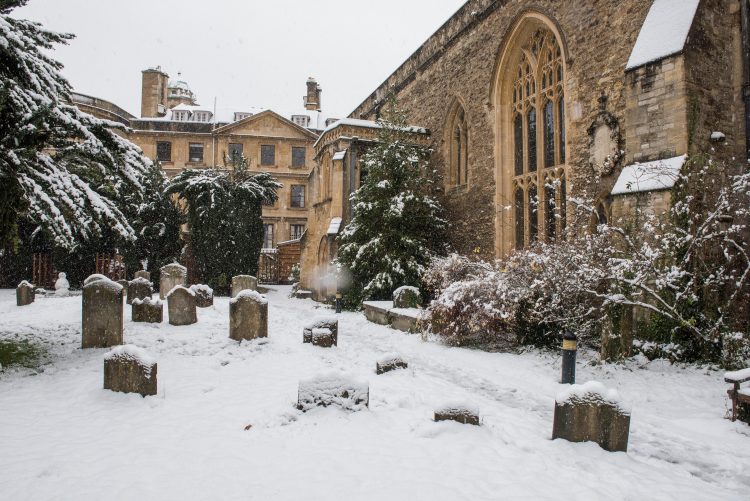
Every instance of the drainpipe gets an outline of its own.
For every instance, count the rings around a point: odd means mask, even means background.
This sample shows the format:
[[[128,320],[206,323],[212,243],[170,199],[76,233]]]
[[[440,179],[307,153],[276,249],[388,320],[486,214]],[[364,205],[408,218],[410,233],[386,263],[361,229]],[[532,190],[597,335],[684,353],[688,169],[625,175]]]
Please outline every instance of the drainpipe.
[[[746,150],[746,162],[750,164],[750,6],[748,0],[740,0],[741,21],[742,45],[743,83],[742,91],[745,108],[745,128]]]

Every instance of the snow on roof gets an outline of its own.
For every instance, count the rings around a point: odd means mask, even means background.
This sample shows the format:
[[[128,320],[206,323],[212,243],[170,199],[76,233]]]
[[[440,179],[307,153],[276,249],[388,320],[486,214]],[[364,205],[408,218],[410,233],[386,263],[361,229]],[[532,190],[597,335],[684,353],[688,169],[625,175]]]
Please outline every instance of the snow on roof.
[[[338,217],[334,217],[331,221],[327,232],[328,235],[336,235],[339,233],[342,222],[342,218]]]
[[[700,0],[654,0],[631,53],[626,70],[630,70],[675,54],[682,52],[695,16]]]
[[[335,161],[339,160],[343,160],[345,157],[347,150],[345,149],[346,150],[338,151],[334,154],[332,159]]]
[[[630,194],[635,193],[665,190],[673,188],[687,159],[686,155],[676,157],[643,163],[637,163],[625,167],[621,173],[611,193],[613,195]]]
[[[187,90],[188,90],[189,92],[190,88],[186,81],[180,80],[176,81],[173,81],[169,82],[168,87],[171,88],[177,88]]]
[[[369,120],[345,118],[346,119],[340,119],[326,127],[321,134],[321,137],[328,132],[342,126],[350,126],[375,129],[379,129],[383,126],[378,122]],[[410,132],[420,134],[427,134],[429,131],[425,128],[411,125],[404,128],[404,132]],[[319,137],[318,141],[320,141]]]

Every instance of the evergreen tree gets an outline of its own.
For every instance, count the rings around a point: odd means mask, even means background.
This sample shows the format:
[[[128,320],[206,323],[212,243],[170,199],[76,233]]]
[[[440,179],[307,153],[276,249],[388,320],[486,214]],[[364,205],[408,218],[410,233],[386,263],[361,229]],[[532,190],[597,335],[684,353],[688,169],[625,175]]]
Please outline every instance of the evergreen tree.
[[[8,14],[14,9],[25,4],[28,0],[3,0],[0,4],[0,187],[0,242],[4,248],[18,247],[18,221],[25,220],[41,228],[49,237],[54,246],[71,249],[81,242],[102,235],[105,229],[127,240],[135,239],[135,232],[123,213],[128,203],[136,202],[143,189],[144,176],[151,162],[143,156],[141,150],[112,130],[123,126],[112,122],[100,120],[81,112],[71,104],[71,86],[61,74],[62,65],[46,54],[57,44],[66,44],[74,35],[48,32],[38,23],[13,18]]]
[[[177,260],[181,253],[183,244],[180,238],[180,228],[184,221],[183,213],[173,201],[171,195],[164,193],[168,185],[168,179],[158,164],[153,164],[149,170],[144,185],[143,199],[132,216],[131,223],[136,233],[136,240],[125,247],[126,264],[129,270],[138,270],[144,266],[153,271],[157,271],[163,266]],[[152,279],[158,284],[158,273],[152,273]]]
[[[383,119],[378,120],[380,129],[377,143],[366,152],[361,163],[368,174],[360,189],[352,195],[353,216],[339,237],[338,264],[350,274],[351,283],[345,296],[345,303],[351,307],[359,306],[364,299],[389,299],[396,288],[406,285],[420,286],[422,274],[434,256],[446,251],[445,234],[447,227],[441,206],[431,195],[434,185],[428,162],[431,151],[426,147],[415,144],[413,130],[408,127],[405,112],[398,109],[395,99],[391,98]]]
[[[243,274],[257,275],[258,262],[263,242],[262,203],[275,201],[277,197],[276,190],[282,186],[267,173],[251,174],[248,170],[248,161],[243,155],[230,159],[231,170],[186,170],[171,180],[166,190],[167,194],[176,194],[187,202],[187,219],[190,230],[190,240],[198,269],[198,273],[206,283],[218,290],[226,291],[232,276]]]

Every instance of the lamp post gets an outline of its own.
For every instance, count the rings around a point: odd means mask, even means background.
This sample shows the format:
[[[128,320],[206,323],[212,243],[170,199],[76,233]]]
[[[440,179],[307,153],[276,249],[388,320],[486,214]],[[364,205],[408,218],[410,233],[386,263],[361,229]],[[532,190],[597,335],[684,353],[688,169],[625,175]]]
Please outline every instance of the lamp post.
[[[337,291],[336,293],[335,300],[335,309],[337,314],[340,314],[342,310],[341,306],[342,294],[342,293]]]
[[[577,353],[577,336],[570,331],[566,331],[563,336],[562,355],[562,384],[575,384],[576,359]]]

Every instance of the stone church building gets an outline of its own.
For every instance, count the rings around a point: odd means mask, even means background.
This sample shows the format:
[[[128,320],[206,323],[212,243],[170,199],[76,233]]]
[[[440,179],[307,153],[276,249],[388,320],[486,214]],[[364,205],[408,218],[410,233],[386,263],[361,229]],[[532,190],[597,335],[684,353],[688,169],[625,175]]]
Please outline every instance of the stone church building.
[[[401,106],[409,110],[410,123],[422,129],[420,140],[434,147],[433,163],[443,180],[442,200],[451,222],[450,246],[462,254],[476,253],[485,258],[501,257],[540,240],[553,241],[570,225],[572,197],[589,199],[602,221],[626,218],[635,200],[644,200],[656,214],[669,208],[671,190],[688,154],[710,151],[739,170],[748,158],[743,93],[747,69],[743,64],[742,2],[732,0],[469,0],[350,114],[349,118],[327,127],[314,145],[316,164],[309,179],[313,206],[303,244],[302,286],[324,298],[335,290],[328,265],[336,254],[336,236],[349,217],[348,197],[359,186],[361,152],[375,136],[378,116],[388,94],[394,92]]]

